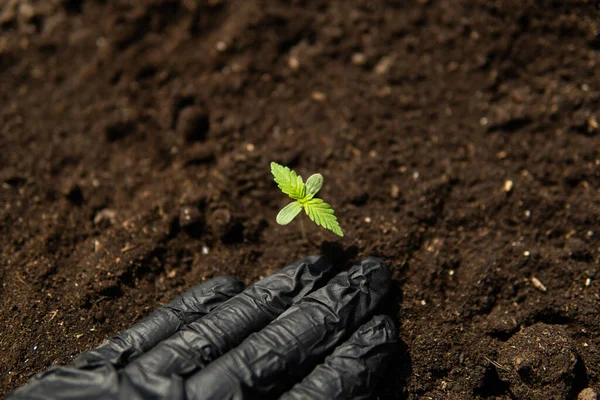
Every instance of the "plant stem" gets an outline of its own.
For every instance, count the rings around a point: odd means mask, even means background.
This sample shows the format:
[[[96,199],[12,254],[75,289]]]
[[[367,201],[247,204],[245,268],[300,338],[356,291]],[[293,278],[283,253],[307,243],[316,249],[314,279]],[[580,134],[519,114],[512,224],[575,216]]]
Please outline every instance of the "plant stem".
[[[300,226],[302,237],[305,242],[308,242],[306,233],[304,225],[303,218],[300,218]]]

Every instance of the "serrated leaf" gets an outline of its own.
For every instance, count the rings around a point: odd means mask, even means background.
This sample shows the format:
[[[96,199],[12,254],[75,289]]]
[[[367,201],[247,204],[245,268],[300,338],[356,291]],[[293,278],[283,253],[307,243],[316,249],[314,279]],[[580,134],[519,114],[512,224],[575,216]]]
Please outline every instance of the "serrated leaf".
[[[271,162],[271,171],[274,177],[274,179],[280,189],[291,198],[297,200],[303,199],[306,195],[306,188],[301,176],[297,175],[295,171],[274,162]]]
[[[306,194],[303,200],[309,200],[313,198],[321,189],[323,185],[324,179],[322,175],[317,173],[310,176],[307,180],[305,185],[306,189]]]
[[[322,200],[317,198],[314,198],[304,203],[303,202],[304,209],[309,218],[316,224],[325,228],[342,237],[344,236],[341,228],[334,213],[333,208]]]
[[[276,222],[281,225],[287,225],[302,211],[303,207],[298,201],[294,201],[283,208],[278,214],[276,218]]]

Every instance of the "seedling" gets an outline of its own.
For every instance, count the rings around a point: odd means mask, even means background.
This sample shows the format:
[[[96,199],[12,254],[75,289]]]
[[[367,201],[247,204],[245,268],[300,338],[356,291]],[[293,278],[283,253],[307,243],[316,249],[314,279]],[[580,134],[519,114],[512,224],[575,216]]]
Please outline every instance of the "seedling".
[[[271,171],[277,184],[281,191],[289,196],[294,201],[281,209],[276,218],[277,223],[281,225],[288,225],[303,209],[308,216],[317,226],[321,226],[342,237],[344,236],[340,226],[335,215],[332,207],[321,199],[315,197],[322,187],[325,178],[320,174],[312,174],[304,184],[302,177],[292,170],[275,162],[271,162]],[[301,225],[303,236],[305,237],[304,229],[301,221]]]

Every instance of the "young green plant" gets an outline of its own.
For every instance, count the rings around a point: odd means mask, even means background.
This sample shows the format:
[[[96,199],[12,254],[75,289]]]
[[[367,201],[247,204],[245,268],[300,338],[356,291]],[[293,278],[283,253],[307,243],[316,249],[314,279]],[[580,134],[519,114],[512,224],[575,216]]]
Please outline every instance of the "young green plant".
[[[332,207],[321,199],[315,197],[322,187],[325,178],[320,174],[312,174],[304,184],[302,177],[294,171],[285,166],[271,162],[271,171],[277,184],[281,191],[289,196],[294,201],[283,208],[278,214],[276,220],[279,225],[288,225],[303,209],[308,216],[317,226],[321,226],[342,237],[344,236],[340,226],[335,215]]]

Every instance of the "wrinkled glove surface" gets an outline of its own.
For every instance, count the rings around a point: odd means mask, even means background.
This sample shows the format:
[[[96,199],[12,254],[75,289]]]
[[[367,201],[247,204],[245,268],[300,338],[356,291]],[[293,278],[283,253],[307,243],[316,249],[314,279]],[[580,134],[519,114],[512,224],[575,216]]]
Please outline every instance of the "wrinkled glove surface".
[[[9,400],[32,399],[171,399],[240,399],[244,398],[319,399],[361,399],[369,397],[384,369],[389,355],[393,350],[397,336],[392,321],[386,316],[372,316],[374,310],[389,290],[391,282],[387,267],[378,259],[368,258],[331,278],[333,266],[324,256],[310,256],[295,263],[245,289],[242,283],[230,277],[217,278],[195,287],[153,313],[129,329],[121,332],[95,349],[82,353],[72,365],[51,367],[8,396]]]

